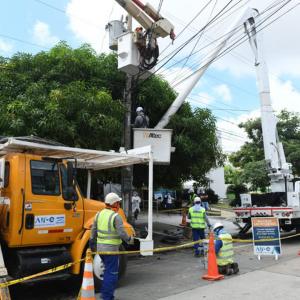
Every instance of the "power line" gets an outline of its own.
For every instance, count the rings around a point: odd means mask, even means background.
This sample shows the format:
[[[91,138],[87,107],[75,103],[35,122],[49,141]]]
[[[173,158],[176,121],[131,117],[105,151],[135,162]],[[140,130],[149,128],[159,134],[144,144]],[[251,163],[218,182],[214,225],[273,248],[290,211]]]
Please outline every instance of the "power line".
[[[26,44],[37,47],[48,50],[50,50],[50,48],[34,43],[28,41],[12,36],[4,34],[0,34],[0,36],[8,39],[20,42]]]
[[[64,10],[48,3],[44,1],[40,0],[32,0],[47,7],[57,11],[64,14],[67,14],[66,10]],[[76,15],[72,15],[76,18],[87,25],[92,26],[98,28],[99,28],[99,25],[97,25],[91,22]]]
[[[212,63],[219,59],[246,41],[248,38],[246,34],[243,34],[243,36],[237,40],[235,41],[229,46],[221,52],[216,57],[212,59],[208,62],[193,72],[188,76],[184,78],[179,82],[174,86],[176,86],[180,84],[192,76],[201,69],[206,67],[207,65]],[[289,3],[292,0],[289,0],[284,4],[276,11],[269,16],[257,26],[257,28],[260,26],[270,18],[276,13]],[[256,31],[259,32],[265,28],[270,25],[281,17],[287,13],[286,11],[285,13],[281,15],[277,18],[259,30]],[[299,3],[298,4],[291,8],[288,12],[296,7]]]
[[[187,56],[183,66],[182,65],[181,70],[183,70],[192,54],[197,46],[205,31],[204,29],[199,36],[195,44],[190,52],[191,53]],[[208,20],[210,19],[212,15],[214,10],[217,3],[217,0],[215,0],[215,3],[213,7],[209,17]],[[170,85],[177,80],[178,76],[180,76],[180,72],[179,72],[175,79],[170,84]],[[207,4],[208,5],[214,0],[210,0]]]
[[[207,48],[218,41],[224,38],[224,37],[230,32],[226,33],[222,35],[218,38],[214,40],[208,44],[204,46],[198,50],[193,53],[193,55],[197,54],[198,53],[201,51],[202,51],[206,48]],[[180,60],[175,63],[166,69],[169,69],[173,67],[177,64],[185,60],[185,58],[184,58]],[[272,8],[272,7],[267,10],[266,8],[260,15],[261,16],[266,13],[266,12]],[[240,27],[242,27],[242,25],[240,26],[238,26],[231,31],[234,31],[236,30]]]
[[[212,23],[225,13],[227,12],[226,9],[230,4],[233,0],[230,0],[214,17],[211,21],[204,26],[195,34],[187,40],[180,46],[165,57],[164,58],[163,60],[170,56],[171,56],[165,63],[152,73],[150,77],[148,77],[148,79],[154,75],[165,65],[176,55],[184,48],[193,40],[204,30]],[[145,73],[145,71],[140,73],[142,74],[141,75]],[[238,3],[242,1],[243,0],[239,0]],[[162,61],[161,59],[160,63]]]

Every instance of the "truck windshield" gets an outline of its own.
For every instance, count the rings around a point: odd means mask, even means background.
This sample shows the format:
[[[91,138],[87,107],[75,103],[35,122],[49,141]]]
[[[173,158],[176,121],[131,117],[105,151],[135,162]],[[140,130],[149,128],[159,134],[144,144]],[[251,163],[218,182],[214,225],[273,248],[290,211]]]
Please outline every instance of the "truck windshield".
[[[59,178],[57,163],[56,162],[38,161],[31,160],[30,164],[31,166],[32,194],[49,195],[60,195],[60,191]]]

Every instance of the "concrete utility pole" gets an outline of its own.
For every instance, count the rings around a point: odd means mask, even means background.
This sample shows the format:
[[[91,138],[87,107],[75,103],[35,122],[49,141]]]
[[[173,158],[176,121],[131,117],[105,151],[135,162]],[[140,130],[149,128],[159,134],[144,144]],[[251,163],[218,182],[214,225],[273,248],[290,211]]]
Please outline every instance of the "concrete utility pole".
[[[124,126],[123,137],[124,147],[126,151],[132,148],[132,142],[131,144],[132,136],[131,132],[132,130],[131,125],[132,103],[132,94],[133,76],[129,74],[126,74],[126,86],[124,94],[124,102],[126,111],[124,118]],[[132,205],[131,201],[132,195],[133,168],[132,166],[131,166],[127,166],[122,169],[122,188],[123,208],[129,222],[131,223],[135,220],[132,216]],[[127,24],[127,28],[128,32],[132,32],[132,17],[128,14]]]

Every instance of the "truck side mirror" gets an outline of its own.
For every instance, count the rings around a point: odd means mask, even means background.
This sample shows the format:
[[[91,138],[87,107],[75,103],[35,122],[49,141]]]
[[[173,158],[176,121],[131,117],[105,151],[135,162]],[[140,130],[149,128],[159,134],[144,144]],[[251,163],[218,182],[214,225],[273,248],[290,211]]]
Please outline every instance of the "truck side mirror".
[[[73,163],[69,161],[67,163],[67,176],[65,194],[65,200],[71,201],[75,201],[78,200],[78,199],[75,188],[74,179],[74,170]]]
[[[67,186],[68,188],[73,187],[74,178],[74,174],[73,163],[69,161],[67,163]]]

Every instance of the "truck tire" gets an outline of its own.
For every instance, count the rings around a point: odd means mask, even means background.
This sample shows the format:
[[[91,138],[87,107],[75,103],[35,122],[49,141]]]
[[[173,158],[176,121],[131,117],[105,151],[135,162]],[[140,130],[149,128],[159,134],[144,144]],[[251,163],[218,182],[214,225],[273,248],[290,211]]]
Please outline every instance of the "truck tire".
[[[99,255],[96,255],[94,258],[94,262],[93,266],[94,272],[94,281],[95,291],[98,293],[102,284],[104,271],[104,265]],[[120,255],[119,258],[119,280],[121,280],[125,275],[127,267],[127,256],[125,255]],[[120,251],[125,251],[125,249],[123,245],[120,246]]]

